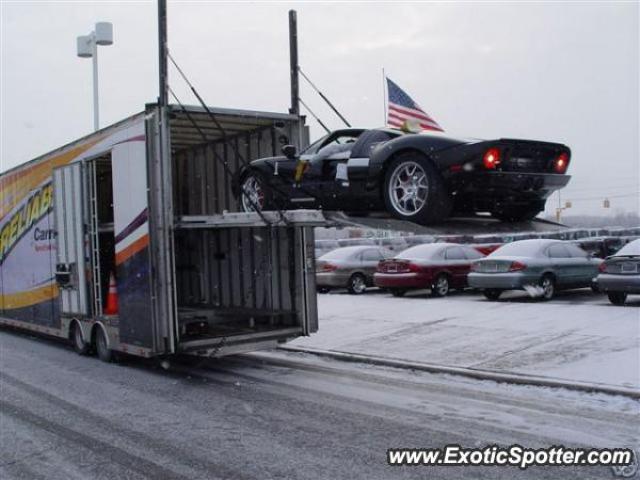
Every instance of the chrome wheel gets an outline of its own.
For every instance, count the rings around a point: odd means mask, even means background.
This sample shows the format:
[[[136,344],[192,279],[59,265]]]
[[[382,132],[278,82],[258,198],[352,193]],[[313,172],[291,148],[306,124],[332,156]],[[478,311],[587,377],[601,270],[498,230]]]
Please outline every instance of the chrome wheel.
[[[553,298],[555,291],[555,287],[553,278],[549,276],[545,276],[542,280],[541,285],[543,292],[543,296],[542,294],[544,300],[549,300]]]
[[[243,182],[241,188],[241,199],[242,207],[245,212],[254,212],[256,209],[256,205],[261,211],[264,207],[264,203],[265,197],[263,189],[258,179],[253,175],[249,175]]]
[[[443,297],[447,295],[449,291],[449,281],[446,275],[439,275],[435,283],[432,287],[432,292],[434,296]]]
[[[363,276],[359,274],[356,274],[351,277],[350,282],[349,291],[354,294],[359,294],[363,293],[366,289],[366,282]]]
[[[414,161],[406,161],[397,166],[392,175],[388,185],[388,192],[392,207],[401,214],[410,216],[417,213],[425,206],[429,192],[429,185],[427,175],[423,167],[418,163]]]

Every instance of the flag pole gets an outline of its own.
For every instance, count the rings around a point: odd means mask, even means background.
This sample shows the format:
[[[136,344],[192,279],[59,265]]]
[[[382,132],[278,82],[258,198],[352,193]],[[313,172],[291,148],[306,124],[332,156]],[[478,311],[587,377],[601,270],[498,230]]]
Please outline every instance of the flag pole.
[[[387,101],[386,86],[386,76],[384,67],[382,67],[382,77],[383,91],[382,89],[383,97],[383,116],[384,114],[383,125],[386,126],[387,124],[387,106],[386,99]]]

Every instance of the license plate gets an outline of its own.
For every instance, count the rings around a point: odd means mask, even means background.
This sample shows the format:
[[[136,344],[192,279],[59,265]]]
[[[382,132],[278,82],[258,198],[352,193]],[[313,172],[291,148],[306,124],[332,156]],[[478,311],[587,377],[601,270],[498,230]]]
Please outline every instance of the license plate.
[[[498,272],[498,264],[496,263],[491,263],[486,265],[486,271],[491,273]]]
[[[396,273],[397,271],[397,267],[395,266],[389,266],[387,270],[389,274],[390,273]]]
[[[637,273],[638,269],[637,270],[637,265],[636,263],[628,262],[623,262],[621,266],[621,271],[624,273]]]

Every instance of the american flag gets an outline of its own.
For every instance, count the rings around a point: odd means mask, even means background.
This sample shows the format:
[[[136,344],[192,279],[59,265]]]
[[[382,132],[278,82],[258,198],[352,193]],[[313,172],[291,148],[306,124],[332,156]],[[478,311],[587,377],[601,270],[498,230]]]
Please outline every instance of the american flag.
[[[406,127],[409,122],[416,122],[423,130],[429,130],[444,131],[436,121],[425,112],[421,108],[417,103],[413,101],[409,95],[390,79],[386,78],[387,82],[388,98],[388,115],[387,122],[389,127],[400,128]]]

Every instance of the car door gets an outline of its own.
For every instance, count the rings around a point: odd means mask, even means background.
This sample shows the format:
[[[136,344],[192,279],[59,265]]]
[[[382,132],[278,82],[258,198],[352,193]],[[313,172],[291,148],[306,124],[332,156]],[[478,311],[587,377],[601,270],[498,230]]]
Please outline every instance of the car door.
[[[593,280],[598,274],[598,267],[602,260],[592,255],[575,245],[566,245],[572,257],[576,271],[575,284],[576,287],[584,287],[591,286]]]
[[[462,248],[458,246],[454,246],[446,248],[444,256],[447,268],[451,274],[451,286],[454,288],[461,288],[466,286],[469,262]]]
[[[362,267],[365,274],[367,278],[367,281],[373,284],[373,275],[376,271],[379,262],[384,258],[378,247],[369,249],[362,251]]]
[[[343,209],[342,201],[348,194],[349,184],[348,180],[347,165],[353,147],[362,130],[346,130],[336,132],[325,141],[315,154],[308,158],[308,165],[302,177],[300,186],[318,199],[321,207],[331,209]]]
[[[572,257],[565,245],[561,243],[555,243],[548,247],[547,254],[550,260],[551,266],[556,278],[556,286],[564,288],[568,288],[574,285],[579,277],[579,269],[576,262]]]

